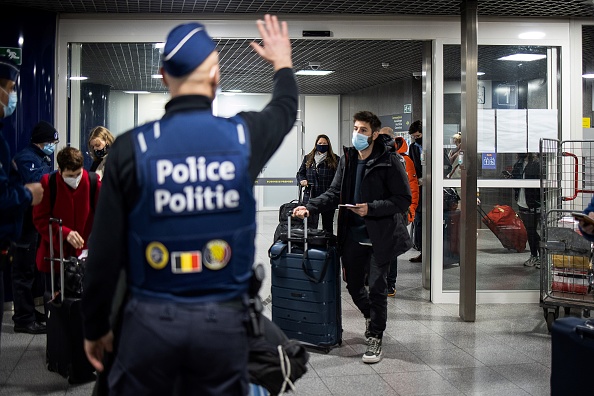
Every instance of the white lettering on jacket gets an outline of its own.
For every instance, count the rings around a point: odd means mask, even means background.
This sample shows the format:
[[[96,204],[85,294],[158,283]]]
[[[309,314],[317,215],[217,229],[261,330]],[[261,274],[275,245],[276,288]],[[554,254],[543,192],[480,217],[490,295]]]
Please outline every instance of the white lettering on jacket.
[[[158,186],[167,185],[162,188],[155,189],[154,198],[155,212],[159,214],[169,210],[174,213],[208,211],[237,208],[239,206],[240,196],[238,191],[234,189],[225,189],[224,183],[215,182],[228,182],[235,179],[235,164],[231,161],[207,161],[205,157],[188,156],[184,162],[175,164],[167,159],[156,160],[156,180]],[[171,182],[175,185],[185,185],[180,191],[172,192],[167,186],[171,187]],[[196,185],[196,183],[205,185]]]

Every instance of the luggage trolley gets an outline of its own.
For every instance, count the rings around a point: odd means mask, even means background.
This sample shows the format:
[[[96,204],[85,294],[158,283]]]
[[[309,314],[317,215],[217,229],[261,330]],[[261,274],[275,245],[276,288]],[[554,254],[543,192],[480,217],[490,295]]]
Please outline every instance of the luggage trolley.
[[[590,317],[590,311],[594,306],[594,300],[592,260],[592,244],[580,235],[577,221],[571,216],[571,212],[582,212],[590,202],[594,193],[594,141],[563,141],[542,138],[540,142],[541,184],[541,241],[540,245],[541,265],[540,304],[543,309],[548,330],[551,331],[554,320],[559,317],[559,308],[563,306],[565,316],[569,316],[571,308],[581,309],[584,317]]]

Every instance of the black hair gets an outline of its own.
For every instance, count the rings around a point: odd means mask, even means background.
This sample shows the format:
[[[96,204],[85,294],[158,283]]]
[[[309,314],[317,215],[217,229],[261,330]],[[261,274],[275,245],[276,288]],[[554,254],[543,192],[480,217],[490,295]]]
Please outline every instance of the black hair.
[[[372,132],[376,132],[380,130],[381,126],[381,122],[377,116],[371,112],[369,111],[361,111],[356,113],[353,117],[353,121],[367,122],[370,125]]]
[[[423,133],[422,132],[422,124],[421,120],[415,120],[410,126],[408,132],[409,134],[413,134],[417,132]]]

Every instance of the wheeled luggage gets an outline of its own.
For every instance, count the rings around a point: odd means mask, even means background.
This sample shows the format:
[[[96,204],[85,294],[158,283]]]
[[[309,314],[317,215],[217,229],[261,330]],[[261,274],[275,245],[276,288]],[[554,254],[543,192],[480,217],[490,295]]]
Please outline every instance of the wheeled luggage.
[[[59,235],[60,257],[55,259],[53,243],[50,243],[50,265],[52,289],[52,299],[48,302],[46,362],[49,371],[56,372],[68,379],[71,384],[91,381],[95,379],[94,369],[87,359],[84,350],[83,324],[80,298],[73,298],[64,296],[64,266],[62,220],[51,218],[49,227],[50,241],[53,241],[52,223],[58,223]],[[55,263],[59,263],[60,269],[60,289],[56,294],[55,285],[55,276],[54,271]]]
[[[594,320],[587,320],[575,317],[565,317],[554,321],[551,332],[552,350],[551,383],[551,396],[580,395],[590,394],[592,390],[592,358],[594,354]]]
[[[526,229],[522,221],[511,207],[506,205],[495,205],[493,209],[487,214],[479,205],[477,209],[482,218],[482,222],[494,233],[502,244],[504,248],[521,252],[525,250],[528,237]]]
[[[289,216],[288,221],[289,229],[287,241],[276,241],[269,250],[272,269],[272,319],[285,333],[290,338],[296,339],[307,345],[318,347],[328,350],[334,346],[340,345],[342,341],[342,322],[340,292],[340,275],[338,255],[335,247],[330,242],[324,246],[312,246],[308,243],[307,226],[307,217],[303,226],[303,236],[291,238],[291,220]]]
[[[444,259],[444,265],[449,265],[461,262],[460,261],[460,222],[461,210],[455,210],[453,211],[444,211],[443,255]]]
[[[288,226],[287,219],[292,216],[294,208],[299,206],[304,205],[303,200],[303,188],[299,186],[298,200],[293,200],[287,203],[282,204],[279,209],[279,223],[275,230],[273,242],[279,241],[281,234],[286,234]],[[298,218],[293,218],[294,223],[300,224],[304,221]]]

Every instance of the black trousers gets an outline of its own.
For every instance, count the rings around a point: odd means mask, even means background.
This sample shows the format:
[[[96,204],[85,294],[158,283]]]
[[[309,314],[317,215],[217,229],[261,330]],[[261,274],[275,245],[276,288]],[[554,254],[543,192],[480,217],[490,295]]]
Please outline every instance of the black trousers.
[[[13,294],[14,314],[12,318],[15,325],[25,326],[35,321],[35,307],[33,293],[33,286],[36,275],[35,269],[36,265],[37,237],[37,232],[22,239],[17,243],[12,244],[13,257],[12,268],[12,284]]]
[[[329,211],[323,212],[319,214],[312,214],[308,219],[308,227],[316,229],[318,228],[319,220],[320,215],[322,219],[322,229],[330,233],[333,233],[333,229],[334,219],[335,210],[331,210]]]
[[[370,334],[375,337],[381,338],[386,327],[387,317],[387,274],[390,266],[389,262],[379,263],[372,259],[373,250],[371,246],[362,245],[348,237],[344,245],[341,259],[345,272],[347,289],[353,301],[365,318],[371,318],[369,329]],[[369,293],[364,284],[364,279],[368,267],[369,269],[368,277]]]
[[[540,237],[538,233],[538,229],[540,221],[540,213],[525,208],[519,207],[519,215],[525,227],[527,232],[528,242],[532,256],[539,256],[539,247]]]

